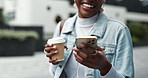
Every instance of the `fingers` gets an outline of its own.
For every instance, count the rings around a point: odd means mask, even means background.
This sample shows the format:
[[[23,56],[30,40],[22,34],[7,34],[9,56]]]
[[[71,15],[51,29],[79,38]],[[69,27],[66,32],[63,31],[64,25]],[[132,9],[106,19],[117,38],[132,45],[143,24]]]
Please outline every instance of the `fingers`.
[[[81,58],[76,52],[74,53],[76,61],[80,62],[81,64],[83,62],[83,58]]]
[[[83,56],[78,56],[82,54],[79,54],[83,52],[74,52],[74,54],[76,61],[77,61],[81,64],[91,68],[97,68],[93,66],[95,66],[95,63],[94,63],[90,61],[86,58],[81,57]],[[85,54],[84,52],[83,54]],[[93,60],[94,60],[94,59],[93,58]]]
[[[89,55],[88,55],[85,53],[84,53],[78,49],[77,48],[73,48],[74,54],[76,61],[77,61],[82,64],[86,66],[86,65],[90,64],[91,61],[87,60],[89,59]]]
[[[49,57],[49,62],[55,65],[58,64],[57,60],[59,59],[55,58],[53,60],[52,56],[58,53],[58,51],[53,51],[55,52],[46,53],[46,57]]]
[[[52,45],[45,44],[44,47],[47,47],[52,46]]]
[[[82,44],[81,43],[80,48],[81,51],[86,53],[90,55],[95,55],[99,52],[95,52],[98,51],[103,53],[103,51],[101,47],[97,46],[97,47],[98,48],[94,49],[88,45],[86,44]]]
[[[46,53],[46,56],[50,58],[50,60],[52,56],[58,53],[58,51],[53,51],[55,52]]]
[[[89,61],[87,60],[81,56],[79,56],[79,53],[82,53],[80,52],[74,52],[74,54],[76,61],[77,61],[82,64],[85,65],[87,65],[91,62],[87,62]]]
[[[49,58],[49,62],[53,64],[54,65],[58,64],[59,62],[56,61],[59,59],[56,58],[52,60],[50,59]]]
[[[82,59],[86,57],[85,55],[87,55],[81,52],[80,51],[79,49],[75,48],[73,48],[74,53],[76,61],[80,62],[81,64],[84,60]]]
[[[58,64],[57,59],[58,58],[52,59],[52,56],[58,53],[57,48],[58,47],[51,45],[53,44],[50,45],[46,44],[45,47],[44,51],[46,52],[46,57],[49,57],[49,62],[53,64]]]
[[[97,49],[98,50],[95,50],[97,54],[97,55],[104,56],[104,52],[103,49],[98,46]]]
[[[92,54],[96,53],[95,50],[96,49],[94,49],[88,45],[86,44],[82,44],[80,45],[80,49],[83,53],[84,52],[88,54]]]
[[[97,50],[98,51],[103,51],[102,48],[101,49],[98,45]]]
[[[89,45],[86,44],[83,44],[84,43],[80,44],[79,48],[78,48],[78,50],[77,49],[75,51],[78,51],[79,52],[80,51],[80,54],[79,55],[81,56],[82,55],[84,56],[84,52],[87,55],[87,58],[88,56],[95,56],[95,55],[99,55],[101,51],[101,56],[103,52],[102,48],[99,47],[98,45],[96,49],[93,49],[92,47],[89,47]],[[85,57],[82,57],[85,58]],[[81,53],[81,52],[83,52]],[[83,54],[82,54],[83,53]]]
[[[76,61],[77,61],[83,65],[87,66],[88,67],[96,69],[100,69],[100,67],[104,65],[104,62],[106,62],[106,58],[107,59],[104,54],[102,49],[98,46],[97,49],[93,49],[90,47],[84,44],[83,46],[83,44],[79,46],[81,47],[79,48],[73,48],[74,54]],[[89,54],[87,53],[85,52],[89,52]]]
[[[79,56],[80,57],[84,59],[88,58],[88,55],[85,53],[76,48],[73,48],[74,54]]]
[[[55,50],[57,50],[57,47],[55,46],[46,44],[44,50],[45,51],[48,53],[50,53],[50,51]]]

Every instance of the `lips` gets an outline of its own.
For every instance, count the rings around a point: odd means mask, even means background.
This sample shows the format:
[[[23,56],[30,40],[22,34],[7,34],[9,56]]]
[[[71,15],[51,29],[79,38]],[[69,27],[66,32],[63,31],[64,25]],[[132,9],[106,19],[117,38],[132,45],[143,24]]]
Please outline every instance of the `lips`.
[[[86,18],[91,17],[98,13],[101,6],[102,6],[102,1],[104,0],[76,0],[77,8],[78,8],[79,16],[82,18]]]

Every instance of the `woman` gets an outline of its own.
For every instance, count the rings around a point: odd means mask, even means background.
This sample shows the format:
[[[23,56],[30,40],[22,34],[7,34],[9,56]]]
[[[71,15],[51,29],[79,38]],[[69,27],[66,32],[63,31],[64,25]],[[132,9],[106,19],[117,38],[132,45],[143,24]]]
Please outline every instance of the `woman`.
[[[73,17],[66,20],[63,27],[61,34],[59,34],[60,32],[60,23],[58,24],[54,34],[54,38],[55,37],[61,36],[67,39],[66,40],[65,46],[69,49],[65,52],[65,57],[64,61],[60,62],[56,62],[55,63],[56,59],[49,59],[50,64],[51,62],[50,68],[51,74],[52,74],[54,78],[134,78],[133,54],[132,47],[132,43],[130,33],[128,29],[125,25],[118,21],[111,19],[107,18],[104,14],[100,12],[101,8],[104,3],[104,0],[75,0],[76,5],[78,9],[78,13]],[[75,40],[77,36],[96,36],[97,38],[97,46],[98,44],[97,50],[95,50],[90,47],[86,44],[81,44],[81,49],[76,48],[75,45]],[[46,56],[49,57],[49,58],[58,53],[57,51],[51,53],[50,51],[54,49],[54,50],[58,49],[52,45],[47,45],[46,43],[45,47],[45,51],[47,52]],[[87,54],[83,51],[86,51],[93,54]]]

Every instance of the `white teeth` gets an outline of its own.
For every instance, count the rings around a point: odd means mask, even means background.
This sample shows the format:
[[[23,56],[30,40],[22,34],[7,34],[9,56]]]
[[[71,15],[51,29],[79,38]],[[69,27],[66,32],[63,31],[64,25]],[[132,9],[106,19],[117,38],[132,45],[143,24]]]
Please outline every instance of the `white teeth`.
[[[92,5],[86,4],[83,4],[83,6],[91,8],[95,6]]]

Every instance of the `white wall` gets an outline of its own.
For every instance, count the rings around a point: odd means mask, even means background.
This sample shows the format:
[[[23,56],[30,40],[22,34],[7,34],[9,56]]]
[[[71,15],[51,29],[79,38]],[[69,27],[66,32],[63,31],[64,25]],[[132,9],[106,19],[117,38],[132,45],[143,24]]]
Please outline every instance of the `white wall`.
[[[70,6],[68,2],[63,0],[59,1],[61,0],[4,0],[4,12],[5,14],[10,12],[13,11],[15,12],[15,19],[14,19],[10,21],[9,22],[10,25],[16,25],[25,26],[29,26],[33,25],[38,26],[42,25],[44,29],[44,33],[46,34],[48,33],[52,33],[54,30],[56,26],[56,24],[55,19],[56,15],[60,15],[63,18],[68,18],[70,9],[69,6]],[[47,10],[47,7],[50,7],[50,10]]]
[[[16,9],[15,7],[16,11],[15,9],[16,16],[14,20],[14,21],[11,22],[12,25],[21,25],[19,26],[24,25],[30,25],[32,20],[31,11],[32,13],[32,9],[31,6],[32,8],[31,0],[17,0]]]
[[[51,8],[48,12],[48,15],[45,17],[49,19],[45,21],[47,21],[47,27],[45,28],[48,28],[47,31],[53,31],[53,27],[54,29],[56,25],[55,19],[56,15],[59,15],[63,18],[67,18],[69,14],[69,4],[66,0],[64,1],[60,0],[62,1],[58,0],[59,1],[54,0],[56,1],[52,0],[54,1],[49,1],[48,6],[52,7]]]
[[[3,8],[4,0],[0,0],[0,8]]]
[[[131,21],[137,21],[144,22],[148,22],[148,14],[140,13],[132,12],[128,12],[126,8],[124,7],[119,6],[117,7],[118,6],[109,5],[105,5],[104,8],[104,12],[108,17],[116,19],[121,21],[125,23],[126,25],[126,22],[130,20]]]
[[[107,16],[111,18],[116,19],[123,22],[124,23],[126,23],[126,19],[127,9],[125,7],[117,6],[119,7],[110,5],[104,5],[103,9],[104,7],[104,12]]]
[[[34,25],[43,25],[44,29],[44,32],[49,33],[53,32],[56,25],[55,19],[56,15],[61,15],[63,19],[64,18],[67,18],[69,13],[68,10],[69,12],[69,3],[66,1],[62,1],[50,0],[52,1],[48,0],[17,0],[16,9],[15,7],[16,16],[14,20],[9,22],[12,25],[22,25],[20,26],[26,25],[24,26],[29,25],[27,26]],[[4,6],[6,7],[4,8],[7,9],[13,9],[7,6],[11,2],[5,1],[5,4],[8,4]],[[48,5],[51,9],[49,10],[47,10]],[[6,10],[7,13],[8,10]]]
[[[3,3],[4,8],[3,6],[5,12],[14,11],[16,6],[15,5],[15,1],[17,0],[1,0],[5,3]]]
[[[148,22],[148,14],[140,13],[128,12],[126,16],[127,20],[135,21],[144,22]]]

